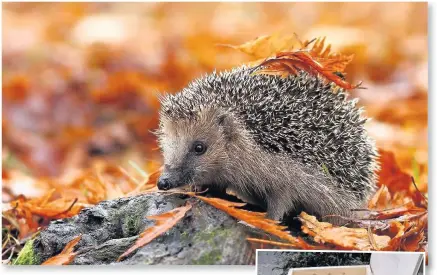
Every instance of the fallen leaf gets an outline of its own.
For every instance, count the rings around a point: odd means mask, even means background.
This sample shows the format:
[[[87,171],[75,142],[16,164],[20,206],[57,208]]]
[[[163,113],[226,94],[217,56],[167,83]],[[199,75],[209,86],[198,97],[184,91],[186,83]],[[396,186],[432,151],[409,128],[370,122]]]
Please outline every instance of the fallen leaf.
[[[74,248],[81,239],[82,235],[81,234],[71,240],[64,248],[61,253],[48,259],[40,265],[67,265],[72,262],[75,257],[77,253],[73,252]]]
[[[145,191],[149,191],[155,187],[157,186],[157,182],[162,172],[163,168],[163,166],[156,171],[152,173],[141,183],[131,192],[128,194],[131,195],[138,194],[143,192]]]
[[[139,236],[139,237],[133,246],[131,247],[120,256],[117,261],[121,261],[122,259],[130,254],[137,249],[149,243],[157,237],[163,234],[173,227],[177,222],[183,218],[188,211],[193,207],[188,202],[185,206],[179,207],[174,209],[170,211],[159,215],[153,216],[149,216],[146,218],[156,221],[155,225],[152,226],[144,230]]]
[[[395,157],[393,153],[382,149],[379,149],[378,151],[380,155],[379,160],[381,167],[378,174],[379,180],[379,185],[383,184],[388,187],[388,188],[391,193],[398,192],[402,190],[409,190],[411,186],[411,176],[401,170],[396,161]]]
[[[323,66],[325,70],[335,72],[343,73],[346,67],[353,59],[353,55],[345,55],[338,53],[331,53],[331,45],[325,46],[325,37],[321,38],[318,38],[313,45],[313,47],[309,50],[309,54],[318,62]]]
[[[219,46],[223,46],[228,47],[239,50],[257,59],[266,58],[271,56],[277,53],[282,51],[291,50],[298,45],[302,48],[302,42],[298,39],[296,35],[283,36],[277,35],[270,35],[260,36],[252,40],[240,45],[219,44]]]
[[[321,75],[326,81],[330,81],[342,88],[348,90],[359,88],[361,86],[361,82],[355,85],[353,85],[344,80],[342,76],[340,76],[338,71],[334,71],[339,63],[343,67],[347,66],[343,64],[346,62],[343,58],[336,56],[320,59],[314,57],[307,51],[298,50],[300,51],[284,52],[278,53],[275,57],[266,60],[256,67],[255,69],[262,68],[254,72],[254,74],[264,74],[264,72],[269,75],[276,74],[282,77],[290,75],[295,75],[302,71],[306,72],[312,75]],[[350,62],[351,58],[347,60]]]
[[[391,239],[389,236],[381,236],[371,233],[372,241],[369,237],[368,230],[363,228],[334,227],[332,224],[325,222],[320,222],[313,216],[311,216],[304,212],[299,215],[299,219],[302,223],[302,231],[307,234],[313,237],[316,242],[325,244],[326,243],[334,245],[336,249],[353,250],[375,250],[372,244],[372,242],[376,245],[378,249],[382,249],[388,246]]]
[[[402,223],[397,221],[390,222],[390,226],[388,230],[391,235],[395,234],[389,242],[388,246],[384,248],[384,250],[391,251],[395,251],[399,250],[400,245],[403,237],[405,233],[405,227]]]
[[[371,209],[386,209],[388,206],[391,200],[391,196],[386,185],[382,185],[379,189],[373,196],[371,199],[368,204],[368,208]]]

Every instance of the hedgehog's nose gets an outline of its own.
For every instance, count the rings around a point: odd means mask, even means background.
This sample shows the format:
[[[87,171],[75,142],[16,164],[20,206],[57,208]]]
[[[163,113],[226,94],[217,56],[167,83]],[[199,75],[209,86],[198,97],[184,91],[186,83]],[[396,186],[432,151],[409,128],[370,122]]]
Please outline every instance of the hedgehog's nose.
[[[158,181],[157,186],[159,190],[169,190],[171,186],[170,183],[169,179],[168,178],[160,177]]]

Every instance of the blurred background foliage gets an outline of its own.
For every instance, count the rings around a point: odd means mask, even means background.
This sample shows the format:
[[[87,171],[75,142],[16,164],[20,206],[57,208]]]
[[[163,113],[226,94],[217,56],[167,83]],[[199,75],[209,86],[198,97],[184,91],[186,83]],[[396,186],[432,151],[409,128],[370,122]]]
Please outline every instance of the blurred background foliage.
[[[426,192],[428,155],[427,124],[428,70],[427,3],[3,3],[3,122],[3,169],[18,170],[34,177],[55,176],[68,179],[100,158],[122,165],[129,160],[138,162],[146,172],[154,172],[160,165],[160,157],[152,130],[157,127],[159,104],[156,96],[164,92],[174,93],[198,76],[214,70],[225,70],[252,60],[238,51],[217,44],[241,44],[262,35],[297,33],[302,40],[326,36],[334,51],[356,55],[347,69],[348,82],[355,83],[362,80],[367,90],[352,91],[350,96],[360,98],[360,103],[372,119],[366,126],[379,147],[394,152],[401,168],[415,176],[420,190]],[[23,180],[11,182],[3,190],[3,201],[9,201],[18,194],[38,197],[38,189],[31,189]]]

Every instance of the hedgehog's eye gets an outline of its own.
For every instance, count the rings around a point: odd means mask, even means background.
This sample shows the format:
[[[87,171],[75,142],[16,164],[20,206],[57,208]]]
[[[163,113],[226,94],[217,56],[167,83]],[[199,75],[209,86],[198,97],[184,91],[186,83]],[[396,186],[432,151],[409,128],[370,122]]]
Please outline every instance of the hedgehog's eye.
[[[193,150],[197,155],[201,155],[204,154],[207,148],[207,147],[203,142],[199,141],[195,141],[193,144]]]

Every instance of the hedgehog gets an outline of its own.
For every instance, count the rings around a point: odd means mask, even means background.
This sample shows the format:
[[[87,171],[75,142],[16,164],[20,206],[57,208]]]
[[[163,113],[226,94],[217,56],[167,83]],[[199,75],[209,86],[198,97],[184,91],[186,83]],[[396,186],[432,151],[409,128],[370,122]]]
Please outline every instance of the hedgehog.
[[[349,100],[346,91],[321,78],[303,71],[284,77],[253,73],[253,68],[242,66],[229,71],[215,72],[196,79],[176,94],[166,94],[161,96],[160,122],[157,134],[164,161],[163,171],[156,186],[161,190],[183,187],[211,188],[230,191],[246,202],[257,205],[265,210],[269,219],[281,220],[288,214],[303,211],[329,221],[329,216],[351,217],[352,209],[363,207],[371,194],[375,191],[376,173],[378,166],[376,159],[378,155],[374,142],[368,135],[364,127],[367,118],[363,115],[363,109],[356,106],[358,99]]]

